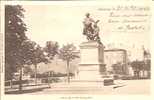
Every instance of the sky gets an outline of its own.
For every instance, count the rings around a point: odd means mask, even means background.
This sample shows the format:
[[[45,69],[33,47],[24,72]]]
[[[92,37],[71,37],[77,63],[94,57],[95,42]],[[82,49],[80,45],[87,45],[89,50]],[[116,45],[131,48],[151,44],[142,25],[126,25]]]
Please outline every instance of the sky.
[[[135,59],[139,59],[143,56],[141,54],[143,51],[143,45],[145,49],[150,49],[150,31],[149,33],[150,18],[149,16],[141,17],[131,17],[127,18],[111,16],[111,11],[102,10],[102,9],[116,7],[116,6],[109,5],[111,6],[93,5],[88,6],[80,5],[73,5],[75,6],[69,5],[23,5],[23,9],[24,8],[26,12],[24,12],[25,16],[24,20],[28,28],[27,35],[30,39],[36,42],[42,46],[44,46],[46,41],[56,41],[61,45],[69,43],[73,43],[77,46],[82,42],[87,41],[85,36],[83,34],[82,36],[83,27],[83,23],[82,23],[86,13],[88,12],[90,13],[92,18],[95,20],[99,19],[101,21],[97,24],[100,28],[100,35],[102,43],[104,44],[106,48],[104,49],[116,48],[120,48],[128,50],[128,52],[131,58]],[[122,30],[117,29],[117,27],[122,26],[126,26],[126,24],[133,25],[142,26],[145,28],[144,30],[140,29],[136,30]],[[136,13],[141,14],[143,13],[148,14],[150,13],[147,11],[139,12],[141,11],[113,11],[114,14],[119,14],[117,15],[126,14],[130,15]],[[121,21],[126,19],[129,20],[129,19],[134,20],[140,20],[144,22],[134,23],[111,23],[108,21],[112,19],[113,20],[119,20]]]

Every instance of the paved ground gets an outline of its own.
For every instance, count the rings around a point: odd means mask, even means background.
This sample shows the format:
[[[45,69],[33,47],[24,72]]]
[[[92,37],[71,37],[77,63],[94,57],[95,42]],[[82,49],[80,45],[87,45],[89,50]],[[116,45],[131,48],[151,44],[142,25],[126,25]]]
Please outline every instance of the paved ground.
[[[141,94],[150,95],[150,80],[117,80],[114,85],[107,86],[103,86],[102,83],[96,82],[98,83],[94,82],[87,82],[81,83],[77,82],[73,82],[69,84],[67,83],[57,83],[51,84],[51,88],[47,88],[40,91],[35,92],[31,93],[26,93],[28,94],[32,94],[36,95],[43,94],[100,94],[98,95],[103,94],[103,95],[106,94],[108,95],[113,94],[136,94],[140,95]]]
[[[13,85],[13,86],[11,89],[10,86],[5,87],[5,94],[20,94],[33,93],[37,93],[39,91],[43,91],[45,89],[49,88],[49,85],[47,84],[40,84],[36,85],[23,85],[22,90],[23,91],[19,91],[19,85]]]

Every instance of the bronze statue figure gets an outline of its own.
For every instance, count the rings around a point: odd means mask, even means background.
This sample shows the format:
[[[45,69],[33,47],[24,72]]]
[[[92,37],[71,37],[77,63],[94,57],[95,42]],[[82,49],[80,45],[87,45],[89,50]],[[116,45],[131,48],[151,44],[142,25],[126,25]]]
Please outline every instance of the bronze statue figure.
[[[99,26],[98,28],[97,24],[99,21],[100,20],[95,21],[91,18],[89,12],[88,14],[87,12],[86,17],[83,22],[84,26],[83,32],[84,33],[82,34],[87,36],[87,40],[91,40],[96,41],[101,44],[100,38],[99,35]]]

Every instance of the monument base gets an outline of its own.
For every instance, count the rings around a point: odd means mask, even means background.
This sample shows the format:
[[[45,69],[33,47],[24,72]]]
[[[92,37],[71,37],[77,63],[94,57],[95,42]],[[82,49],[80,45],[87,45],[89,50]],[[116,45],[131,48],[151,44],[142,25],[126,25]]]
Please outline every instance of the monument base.
[[[79,70],[77,77],[76,75],[76,80],[81,81],[103,81],[101,73],[103,73],[104,70],[105,72],[104,56],[104,47],[103,45],[98,43],[97,41],[87,41],[89,42],[85,42],[81,43],[80,47],[80,51],[81,57],[80,55],[81,61],[81,62],[79,65],[78,71]]]
[[[102,66],[106,66],[103,64],[80,64],[79,68],[79,72],[77,78],[76,76],[76,80],[85,81],[103,81],[102,78],[102,76],[100,72],[100,67]]]

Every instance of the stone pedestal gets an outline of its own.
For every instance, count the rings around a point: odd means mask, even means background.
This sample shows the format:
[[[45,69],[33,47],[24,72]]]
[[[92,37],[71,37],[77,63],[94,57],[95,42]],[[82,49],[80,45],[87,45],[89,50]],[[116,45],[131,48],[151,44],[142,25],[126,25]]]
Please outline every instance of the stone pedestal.
[[[78,80],[83,81],[100,81],[102,80],[101,76],[101,72],[102,74],[105,70],[104,57],[104,48],[103,44],[100,44],[95,41],[87,41],[89,42],[84,42],[80,44],[80,54],[81,54],[80,56],[81,60],[79,66],[79,72],[77,78]]]

